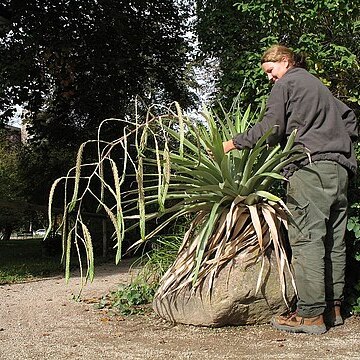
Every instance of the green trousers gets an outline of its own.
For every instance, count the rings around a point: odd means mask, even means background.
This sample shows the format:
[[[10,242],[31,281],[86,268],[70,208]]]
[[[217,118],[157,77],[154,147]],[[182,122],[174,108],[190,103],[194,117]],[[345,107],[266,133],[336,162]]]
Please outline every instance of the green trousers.
[[[348,175],[347,170],[336,162],[328,161],[317,161],[298,170],[290,177],[287,192],[287,205],[292,215],[289,222],[289,239],[292,251],[292,262],[298,294],[298,315],[304,317],[312,317],[323,313],[328,301],[342,300],[345,278],[346,247],[344,238],[347,220],[347,197]]]

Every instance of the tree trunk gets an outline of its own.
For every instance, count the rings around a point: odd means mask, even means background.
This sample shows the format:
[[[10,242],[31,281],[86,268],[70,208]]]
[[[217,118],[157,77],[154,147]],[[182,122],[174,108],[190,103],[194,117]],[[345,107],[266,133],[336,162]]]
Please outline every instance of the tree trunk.
[[[5,226],[2,238],[3,241],[9,241],[11,236],[11,235],[13,229],[11,225],[5,225]]]

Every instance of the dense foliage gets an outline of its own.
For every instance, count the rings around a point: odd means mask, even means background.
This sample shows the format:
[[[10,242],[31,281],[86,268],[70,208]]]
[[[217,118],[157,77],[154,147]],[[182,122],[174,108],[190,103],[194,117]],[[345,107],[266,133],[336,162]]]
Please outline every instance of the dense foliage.
[[[279,0],[268,2],[260,0],[233,1],[227,2],[218,0],[210,1],[198,0],[198,32],[201,50],[205,56],[211,56],[219,59],[220,76],[218,82],[219,96],[231,99],[236,95],[243,86],[242,95],[244,101],[251,102],[264,96],[268,93],[268,86],[259,66],[261,53],[269,46],[275,43],[281,43],[292,48],[297,52],[305,52],[308,56],[308,64],[311,72],[316,73],[337,97],[353,104],[356,109],[360,109],[360,91],[359,87],[360,77],[358,58],[360,54],[360,10],[357,1],[337,0],[329,0],[317,2],[306,0],[285,1]]]

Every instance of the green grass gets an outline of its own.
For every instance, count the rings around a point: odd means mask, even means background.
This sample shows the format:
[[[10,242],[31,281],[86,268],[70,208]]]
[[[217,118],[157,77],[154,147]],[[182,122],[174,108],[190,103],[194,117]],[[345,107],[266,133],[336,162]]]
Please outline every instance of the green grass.
[[[19,282],[30,280],[37,278],[41,278],[62,273],[63,269],[60,263],[60,255],[49,256],[44,253],[42,243],[42,239],[21,239],[23,240],[0,241],[0,284],[3,284]]]

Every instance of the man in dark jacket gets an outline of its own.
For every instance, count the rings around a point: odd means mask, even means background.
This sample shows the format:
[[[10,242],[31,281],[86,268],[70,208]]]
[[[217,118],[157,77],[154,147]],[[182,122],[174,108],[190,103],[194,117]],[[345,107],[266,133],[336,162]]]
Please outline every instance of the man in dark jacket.
[[[345,242],[344,237],[347,219],[347,194],[348,176],[356,173],[357,165],[352,143],[357,139],[358,131],[355,113],[343,103],[334,97],[326,86],[318,79],[303,68],[304,59],[298,59],[290,49],[280,45],[275,45],[266,51],[262,58],[262,68],[274,84],[268,100],[264,118],[245,133],[238,134],[232,139],[223,143],[225,152],[237,149],[252,148],[260,137],[272,127],[273,132],[268,141],[270,145],[283,142],[293,130],[297,129],[295,145],[303,147],[310,157],[288,167],[286,175],[289,180],[287,192],[287,205],[292,215],[289,224],[289,239],[292,250],[292,262],[298,294],[297,311],[289,316],[279,316],[272,319],[272,325],[277,329],[292,332],[323,333],[327,330],[326,325],[330,326],[341,325],[343,321],[340,312],[340,306],[343,296],[345,269]],[[325,309],[329,313],[325,318],[327,325],[324,321]]]

